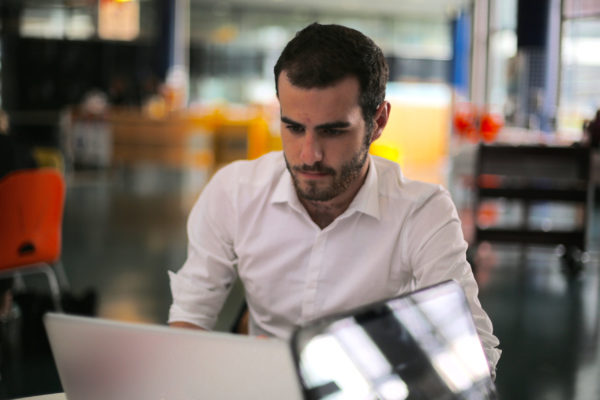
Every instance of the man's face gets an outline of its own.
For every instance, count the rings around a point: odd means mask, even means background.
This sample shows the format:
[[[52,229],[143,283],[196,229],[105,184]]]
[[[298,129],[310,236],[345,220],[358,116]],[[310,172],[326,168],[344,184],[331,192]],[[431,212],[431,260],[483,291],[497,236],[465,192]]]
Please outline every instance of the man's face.
[[[278,86],[281,111],[281,133],[284,153],[287,166],[292,176],[296,190],[300,198],[312,201],[328,201],[353,190],[358,190],[368,169],[367,157],[372,134],[366,132],[366,125],[358,102],[359,94],[359,83],[355,77],[347,77],[330,87],[305,89],[292,85],[284,70],[279,77]]]

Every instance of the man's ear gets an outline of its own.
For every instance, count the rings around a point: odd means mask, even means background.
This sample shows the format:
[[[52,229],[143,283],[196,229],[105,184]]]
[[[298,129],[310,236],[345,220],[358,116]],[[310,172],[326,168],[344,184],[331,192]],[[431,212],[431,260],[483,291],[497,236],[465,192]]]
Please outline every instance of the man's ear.
[[[383,130],[387,124],[389,117],[391,109],[391,105],[388,101],[383,101],[379,106],[376,111],[374,118],[374,129],[373,134],[371,139],[371,143],[380,137]]]

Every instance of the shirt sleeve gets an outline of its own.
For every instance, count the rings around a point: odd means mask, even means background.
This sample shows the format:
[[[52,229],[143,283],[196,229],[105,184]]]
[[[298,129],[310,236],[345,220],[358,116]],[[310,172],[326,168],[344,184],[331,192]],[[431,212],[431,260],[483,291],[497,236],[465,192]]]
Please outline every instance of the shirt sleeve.
[[[502,351],[497,348],[499,341],[493,333],[492,322],[481,306],[478,296],[478,286],[466,257],[467,244],[464,239],[457,211],[446,189],[439,188],[416,205],[407,222],[405,236],[407,262],[412,266],[417,288],[421,288],[451,279],[457,281],[464,290],[474,321],[479,336],[487,358],[493,378],[495,378],[495,370]]]
[[[169,313],[169,322],[188,322],[206,329],[213,329],[220,311],[236,278],[236,268],[237,258],[233,249],[233,230],[235,215],[232,196],[235,185],[227,183],[228,179],[218,172],[205,188],[193,208],[188,218],[187,227],[188,241],[187,258],[183,266],[177,273],[169,272],[170,284],[173,300]]]

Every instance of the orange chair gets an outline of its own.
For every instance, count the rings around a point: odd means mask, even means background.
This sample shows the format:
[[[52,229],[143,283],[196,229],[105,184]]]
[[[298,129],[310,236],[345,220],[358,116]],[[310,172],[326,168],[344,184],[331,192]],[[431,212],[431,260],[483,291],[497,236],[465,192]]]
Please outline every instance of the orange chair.
[[[65,185],[63,177],[57,170],[48,168],[22,170],[9,173],[0,180],[0,277],[14,276],[41,272],[47,276],[54,304],[57,310],[61,310],[61,286],[66,287],[66,278],[60,262],[62,221],[65,196]],[[57,276],[57,270],[62,281],[60,285]]]

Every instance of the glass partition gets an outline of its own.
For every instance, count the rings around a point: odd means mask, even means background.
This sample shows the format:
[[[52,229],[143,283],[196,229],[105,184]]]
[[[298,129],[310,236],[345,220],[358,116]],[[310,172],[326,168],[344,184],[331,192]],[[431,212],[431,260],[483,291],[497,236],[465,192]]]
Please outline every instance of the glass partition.
[[[291,10],[282,8],[238,7],[200,2],[193,2],[190,6],[190,103],[202,103],[216,101],[225,101],[243,104],[276,100],[274,95],[272,69],[279,54],[287,42],[296,32],[312,22],[343,24],[359,30],[369,36],[380,45],[390,62],[392,81],[443,82],[447,80],[449,61],[452,57],[449,17],[364,15],[340,12],[316,11],[298,6]]]
[[[569,20],[565,20],[563,24],[562,53],[561,61],[562,71],[561,77],[558,118],[557,124],[560,133],[568,139],[573,140],[581,139],[584,120],[593,118],[600,105],[600,51],[600,13],[595,17]]]

